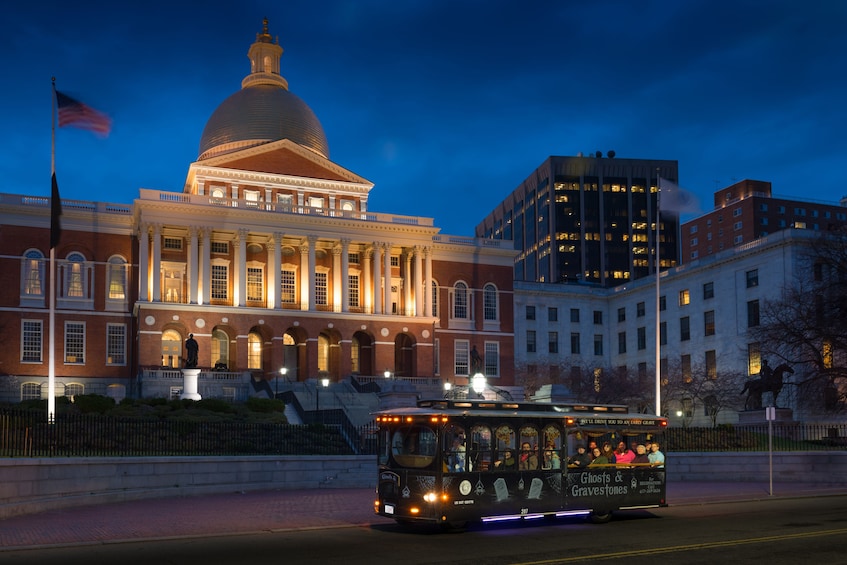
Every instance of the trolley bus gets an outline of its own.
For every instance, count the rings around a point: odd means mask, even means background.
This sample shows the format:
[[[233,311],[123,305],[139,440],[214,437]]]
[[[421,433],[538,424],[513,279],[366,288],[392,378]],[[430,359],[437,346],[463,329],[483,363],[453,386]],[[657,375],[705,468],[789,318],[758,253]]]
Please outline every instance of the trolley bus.
[[[607,522],[615,510],[666,506],[665,467],[647,464],[603,465],[574,468],[566,464],[578,444],[627,441],[640,443],[656,438],[667,426],[667,418],[630,413],[626,406],[440,399],[417,401],[417,406],[384,410],[375,414],[379,426],[378,475],[374,513],[404,523],[429,523],[462,528],[468,522],[535,518],[584,514],[596,522]]]

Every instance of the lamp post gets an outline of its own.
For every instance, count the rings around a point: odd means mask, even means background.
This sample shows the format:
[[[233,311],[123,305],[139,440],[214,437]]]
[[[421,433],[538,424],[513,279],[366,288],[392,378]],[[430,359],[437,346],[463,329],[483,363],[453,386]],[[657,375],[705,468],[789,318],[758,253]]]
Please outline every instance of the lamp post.
[[[443,386],[445,394],[445,398],[450,398],[451,396],[452,384],[449,382],[445,382]]]
[[[323,417],[320,411],[319,405],[320,391],[321,387],[326,388],[329,386],[329,378],[321,378],[316,386],[316,410],[319,414],[320,422],[323,423]]]
[[[390,379],[391,377],[391,373],[387,368],[384,372],[384,376],[386,379]]]
[[[282,376],[284,379],[287,373],[287,369],[286,367],[282,367],[279,372]],[[278,398],[278,377],[277,377],[275,385],[275,398]]]
[[[481,398],[486,386],[486,380],[485,376],[481,373],[477,373],[472,376],[471,384],[472,388],[477,395]]]

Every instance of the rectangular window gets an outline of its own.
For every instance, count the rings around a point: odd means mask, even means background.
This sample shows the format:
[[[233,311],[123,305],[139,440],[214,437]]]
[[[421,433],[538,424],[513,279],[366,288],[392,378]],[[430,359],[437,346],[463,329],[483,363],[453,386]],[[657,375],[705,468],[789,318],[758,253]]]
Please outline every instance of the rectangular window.
[[[224,241],[212,241],[210,245],[210,252],[213,254],[220,254],[227,255],[229,251],[229,247],[228,242]]]
[[[215,300],[227,300],[228,296],[228,265],[213,265],[211,267],[211,297]]]
[[[315,275],[315,305],[327,305],[327,272],[317,272]]]
[[[399,256],[395,256],[393,254],[390,258],[390,266],[393,267],[399,267],[400,265],[400,260]]]
[[[760,322],[760,315],[759,300],[753,300],[747,302],[747,321],[748,327],[754,327],[759,326]]]
[[[484,373],[486,377],[499,377],[499,342],[485,342],[484,347]]]
[[[667,306],[666,305],[666,296],[662,295],[664,296],[660,296],[659,301],[659,307],[660,311],[665,311]]]
[[[535,306],[533,306],[527,305],[525,308],[525,312],[526,320],[534,320],[536,319],[536,315]]]
[[[681,357],[681,373],[682,379],[684,383],[688,383],[692,382],[691,363],[691,358],[690,354],[683,354]]]
[[[593,316],[594,324],[602,325],[603,323],[603,315],[602,311],[598,311],[596,309],[593,313]]]
[[[717,378],[716,355],[716,350],[707,350],[705,353],[705,358],[706,374],[708,378],[713,380]]]
[[[571,308],[570,311],[570,321],[573,323],[579,323],[580,320],[579,309],[575,308]]]
[[[350,307],[359,307],[360,304],[359,301],[360,292],[359,287],[359,275],[348,275],[348,303]]]
[[[126,324],[107,324],[106,347],[106,365],[126,365]]]
[[[748,344],[748,375],[758,375],[761,370],[761,350],[759,342],[756,342]]]
[[[454,374],[457,376],[469,376],[469,342],[466,340],[454,340]]]
[[[645,302],[638,302],[636,306],[636,315],[637,317],[641,317],[645,316],[646,311],[645,306]]]
[[[661,322],[659,327],[660,341],[660,345],[667,345],[667,322]]]
[[[287,270],[283,269],[280,274],[281,286],[280,291],[281,303],[295,303],[296,275],[295,270]]]
[[[32,363],[42,361],[42,356],[43,322],[40,320],[22,320],[22,336],[21,361]]]
[[[533,330],[527,330],[526,335],[526,351],[529,353],[536,353],[536,332]]]
[[[758,270],[754,269],[746,272],[746,287],[749,288],[758,286]]]
[[[710,336],[715,335],[715,313],[712,309],[712,311],[706,311],[704,314],[704,336]]]
[[[706,300],[710,299],[714,297],[714,282],[708,282],[703,284],[703,299]]]
[[[688,316],[680,318],[680,341],[686,341],[690,340],[690,319]]]
[[[183,246],[183,242],[182,238],[165,237],[163,243],[163,250],[172,250],[181,251]]]
[[[622,307],[618,309],[617,314],[618,322],[620,323],[625,322],[626,318],[626,312],[625,307]]]
[[[571,334],[570,338],[571,346],[571,354],[575,355],[579,355],[581,353],[580,346],[580,334],[575,332]]]
[[[261,301],[264,299],[263,292],[264,288],[263,279],[263,268],[259,267],[247,267],[247,300],[252,301]]]
[[[618,354],[626,354],[626,332],[618,332]]]
[[[558,354],[558,332],[554,331],[550,331],[552,332],[548,332],[548,352],[552,354]]]
[[[690,297],[688,288],[683,290],[679,291],[679,306],[684,306],[689,304],[690,302]]]
[[[85,324],[81,322],[65,322],[65,357],[64,362],[67,364],[84,364],[85,340]]]
[[[594,356],[603,356],[603,334],[594,334]]]
[[[548,310],[548,321],[551,322],[557,322],[558,320],[558,308],[556,307],[549,307]]]
[[[637,347],[638,351],[646,349],[646,327],[637,327]]]

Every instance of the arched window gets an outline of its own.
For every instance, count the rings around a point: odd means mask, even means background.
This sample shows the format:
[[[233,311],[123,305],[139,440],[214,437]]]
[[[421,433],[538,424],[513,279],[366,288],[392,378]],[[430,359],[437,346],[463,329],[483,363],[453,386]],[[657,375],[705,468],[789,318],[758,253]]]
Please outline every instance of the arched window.
[[[73,298],[81,298],[85,297],[85,291],[84,268],[85,257],[81,253],[74,252],[67,255],[65,270],[65,296]]]
[[[41,399],[41,384],[34,382],[26,382],[21,384],[21,400],[26,400]]]
[[[179,368],[179,363],[182,352],[182,337],[176,330],[165,330],[162,335],[162,344],[161,348],[162,360],[162,367]]]
[[[469,312],[468,287],[464,282],[460,281],[455,283],[453,291],[453,302],[452,306],[453,318],[458,319],[469,319]]]
[[[262,367],[261,360],[262,362],[262,340],[261,335],[256,332],[250,332],[248,336],[248,369],[261,369]]]
[[[483,299],[484,321],[494,321],[498,320],[498,309],[497,290],[494,284],[488,282],[483,289]]]
[[[351,341],[351,372],[354,374],[360,374],[360,346],[358,337],[354,335]]]
[[[70,383],[65,385],[64,392],[64,396],[71,398],[78,396],[84,395],[84,385],[80,383]]]
[[[228,358],[229,342],[229,336],[222,330],[216,329],[212,331],[211,350],[211,358],[215,368],[220,369],[227,369],[229,364]]]
[[[44,267],[45,263],[43,254],[38,249],[30,249],[25,253],[23,263],[22,273],[23,279],[22,283],[23,289],[23,294],[28,297],[42,297],[44,290]]]
[[[126,269],[127,263],[123,257],[117,256],[112,256],[108,262],[108,279],[107,283],[108,287],[108,298],[111,300],[126,300],[127,273]]]
[[[318,371],[329,371],[329,356],[330,342],[328,337],[324,334],[320,334],[318,338]]]

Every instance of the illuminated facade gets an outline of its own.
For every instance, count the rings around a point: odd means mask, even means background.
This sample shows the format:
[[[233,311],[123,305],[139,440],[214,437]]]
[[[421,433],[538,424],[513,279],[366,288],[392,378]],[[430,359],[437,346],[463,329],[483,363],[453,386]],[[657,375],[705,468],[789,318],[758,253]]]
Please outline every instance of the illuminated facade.
[[[678,178],[677,161],[663,160],[619,159],[610,151],[609,156],[573,157],[551,156],[485,218],[476,228],[477,237],[499,240],[513,240],[518,254],[515,260],[515,280],[531,282],[564,283],[587,283],[609,287],[644,277],[654,272],[655,226],[657,182],[658,176],[676,182]],[[663,212],[660,234],[661,269],[671,268],[679,263],[678,233],[678,216]]]
[[[335,383],[350,376],[381,377],[387,370],[392,377],[464,384],[470,373],[474,348],[482,358],[481,371],[497,386],[513,386],[512,274],[515,253],[510,242],[492,242],[440,234],[432,219],[373,212],[367,206],[371,182],[332,162],[321,124],[305,103],[290,92],[278,68],[283,49],[270,38],[266,24],[248,53],[252,67],[240,90],[223,102],[210,118],[201,137],[198,160],[190,165],[183,192],[142,190],[132,205],[63,201],[63,237],[57,249],[56,370],[57,393],[137,393],[144,396],[172,395],[180,383],[185,341],[191,333],[199,344],[200,394],[241,399],[286,370],[285,379],[299,381],[325,376]],[[3,288],[0,294],[8,346],[0,355],[5,376],[4,399],[44,397],[48,368],[49,198],[0,194]]]

